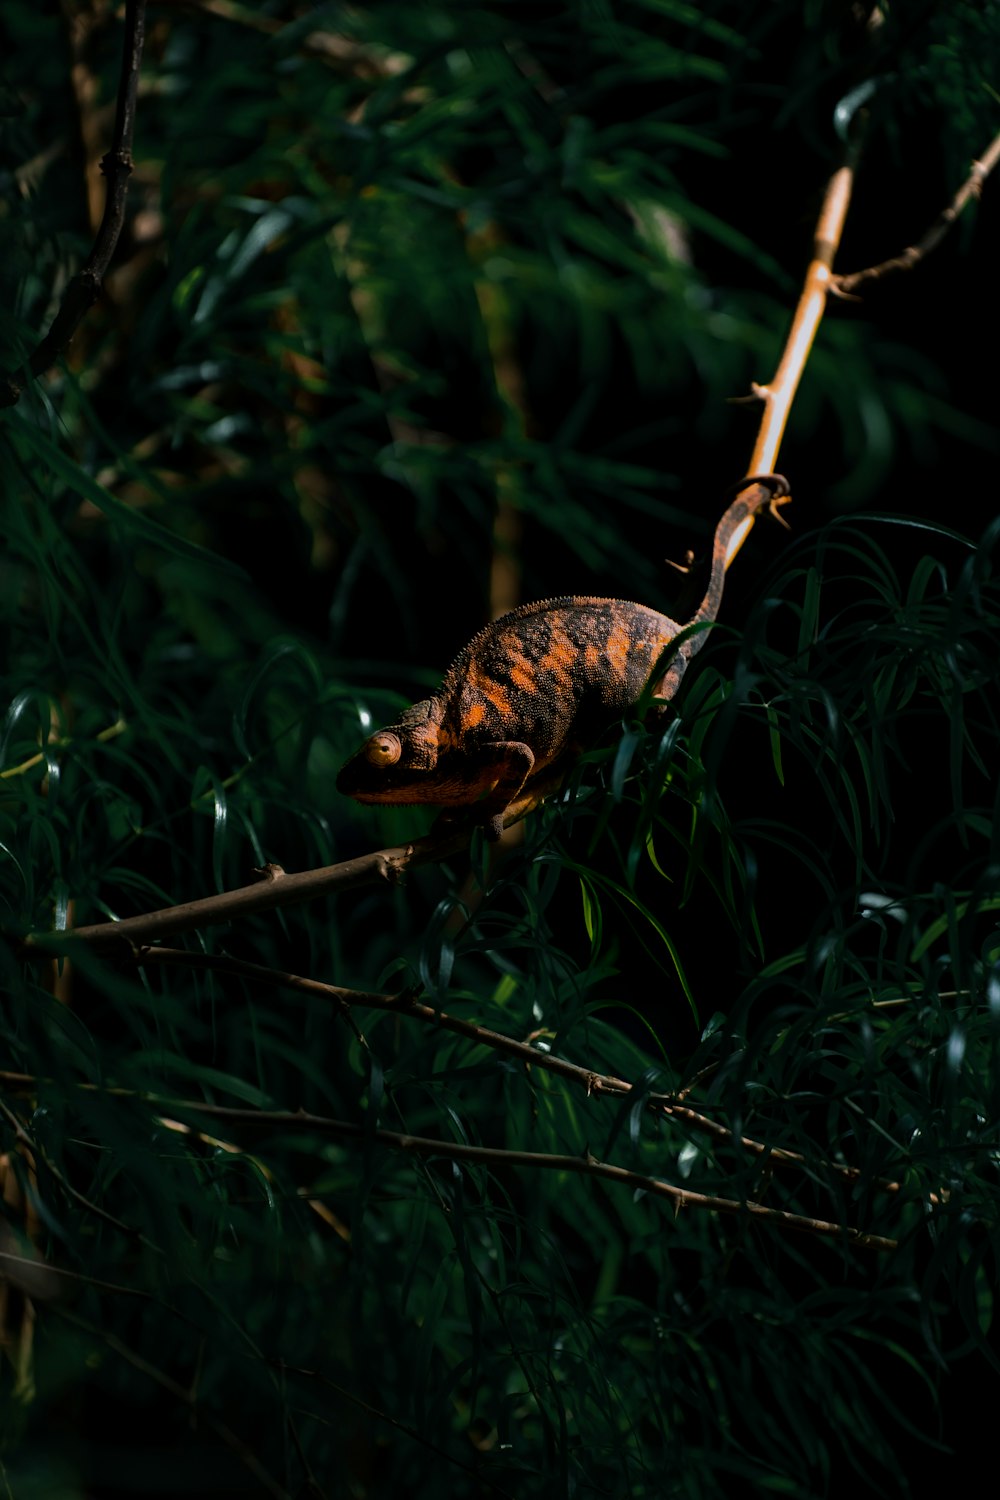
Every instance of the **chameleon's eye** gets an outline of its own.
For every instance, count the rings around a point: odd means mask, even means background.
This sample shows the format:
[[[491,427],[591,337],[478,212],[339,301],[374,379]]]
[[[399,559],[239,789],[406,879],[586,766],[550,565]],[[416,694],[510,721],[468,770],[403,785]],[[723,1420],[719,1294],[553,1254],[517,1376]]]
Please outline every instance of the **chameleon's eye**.
[[[365,756],[368,762],[376,767],[384,767],[394,764],[400,759],[401,747],[399,739],[393,733],[383,732],[372,737],[368,742],[365,748]]]

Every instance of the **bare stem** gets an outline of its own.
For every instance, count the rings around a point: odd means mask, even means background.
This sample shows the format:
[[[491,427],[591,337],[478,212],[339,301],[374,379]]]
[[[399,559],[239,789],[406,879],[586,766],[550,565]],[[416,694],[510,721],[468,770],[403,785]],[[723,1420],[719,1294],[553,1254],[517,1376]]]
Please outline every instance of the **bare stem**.
[[[628,1080],[594,1071],[472,1021],[452,1015],[403,993],[397,995],[353,990],[224,955],[159,947],[142,949],[135,957],[138,965],[183,966],[228,973],[312,995],[344,1008],[355,1006],[409,1016],[461,1036],[474,1043],[515,1058],[528,1066],[556,1075],[583,1086],[588,1095],[623,1098],[634,1088]],[[753,1155],[765,1157],[768,1166],[802,1167],[809,1165],[833,1172],[849,1181],[857,1181],[861,1175],[858,1168],[830,1162],[810,1163],[804,1155],[745,1136],[736,1137],[729,1128],[664,1094],[651,1094],[645,1102],[649,1112],[674,1119],[721,1143],[734,1142]],[[889,1193],[899,1192],[899,1182],[879,1179],[876,1186]]]
[[[420,1137],[382,1129],[371,1132],[366,1124],[315,1115],[305,1111],[268,1111],[218,1105],[199,1100],[167,1098],[123,1088],[105,1088],[88,1084],[81,1087],[117,1097],[139,1099],[163,1116],[192,1115],[213,1118],[228,1127],[227,1134],[238,1127],[270,1135],[290,1131],[309,1131],[346,1140],[376,1140],[389,1148],[424,1156],[436,1156],[488,1165],[536,1168],[588,1175],[623,1184],[669,1199],[677,1212],[686,1207],[767,1220],[779,1228],[841,1239],[865,1249],[895,1250],[897,1240],[866,1233],[852,1227],[768,1207],[750,1200],[731,1199],[689,1191],[657,1178],[599,1161],[591,1156],[577,1156],[491,1148]],[[0,1081],[13,1090],[35,1092],[38,1080],[28,1075],[0,1072]]]
[[[833,279],[832,266],[840,241],[852,192],[861,139],[857,133],[849,146],[843,163],[829,180],[814,234],[813,253],[777,371],[769,383],[752,385],[753,395],[764,403],[764,411],[748,469],[750,475],[773,473],[793,400],[825,309],[827,295]],[[726,559],[727,569],[743,544],[756,519],[752,513],[730,541]]]
[[[972,162],[969,175],[950,203],[938,216],[916,245],[909,246],[896,256],[856,272],[833,276],[831,291],[848,295],[865,283],[883,278],[894,273],[912,270],[932,251],[938,246],[960,215],[970,199],[979,197],[984,183],[1000,159],[1000,135],[998,133],[982,157]]]
[[[591,1070],[471,1021],[454,1016],[406,996],[353,990],[224,955],[212,955],[177,949],[148,948],[135,955],[139,964],[182,965],[236,974],[328,1000],[343,1008],[357,1006],[407,1015],[458,1034],[475,1043],[516,1058],[525,1064],[581,1084],[588,1094],[625,1097],[634,1087],[626,1080]],[[645,1102],[649,1111],[677,1120],[721,1142],[733,1142],[776,1166],[807,1166],[806,1157],[744,1136],[736,1137],[727,1127],[668,1097],[654,1094]],[[708,1207],[737,1202],[675,1189],[688,1205]],[[224,1108],[185,1101],[150,1101],[169,1107],[191,1108],[229,1118]],[[252,1111],[232,1116],[240,1121],[279,1118],[286,1121],[318,1118],[297,1113],[272,1116]],[[18,1089],[35,1084],[28,1075],[0,1074],[0,1080]],[[825,1222],[781,1213],[783,1222],[803,1220],[789,1227],[821,1226]],[[858,1169],[831,1163],[822,1164],[850,1180],[858,1179]],[[899,1183],[880,1180],[878,1185],[886,1191],[898,1191]],[[610,1168],[595,1175],[615,1175],[626,1169]],[[780,1213],[756,1204],[754,1212]],[[354,1127],[344,1123],[342,1133],[350,1134]],[[812,1228],[812,1233],[827,1233],[831,1230]],[[849,1231],[850,1237],[857,1238],[858,1231]],[[519,1153],[533,1159],[536,1153]],[[887,1248],[888,1241],[875,1247]],[[863,1236],[857,1243],[868,1243]]]
[[[150,1100],[158,1108],[189,1112],[219,1120],[229,1128],[242,1127],[274,1135],[287,1131],[308,1131],[345,1140],[376,1141],[390,1149],[413,1155],[463,1161],[485,1166],[534,1168],[604,1179],[669,1200],[676,1214],[689,1207],[772,1222],[776,1227],[841,1240],[865,1249],[894,1250],[898,1241],[840,1224],[769,1207],[750,1200],[731,1199],[693,1192],[657,1178],[600,1161],[590,1155],[579,1156],[477,1146],[465,1143],[420,1137],[384,1129],[371,1130],[363,1123],[339,1120],[302,1111],[267,1111],[217,1105],[191,1100]]]

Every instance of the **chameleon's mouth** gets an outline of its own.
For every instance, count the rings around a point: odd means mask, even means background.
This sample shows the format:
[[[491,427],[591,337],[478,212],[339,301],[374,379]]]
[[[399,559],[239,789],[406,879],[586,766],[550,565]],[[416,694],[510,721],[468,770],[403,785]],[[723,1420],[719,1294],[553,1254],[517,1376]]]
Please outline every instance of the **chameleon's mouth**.
[[[406,806],[465,807],[473,806],[494,794],[497,783],[496,774],[481,777],[477,784],[471,784],[459,776],[422,780],[417,776],[396,787],[386,780],[375,786],[361,776],[348,775],[346,766],[336,781],[338,791],[360,804],[377,806],[382,805]]]
[[[413,793],[403,793],[398,796],[384,793],[366,793],[358,791],[348,793],[352,800],[362,804],[376,806],[380,805],[411,806],[421,805],[423,799],[415,799]]]

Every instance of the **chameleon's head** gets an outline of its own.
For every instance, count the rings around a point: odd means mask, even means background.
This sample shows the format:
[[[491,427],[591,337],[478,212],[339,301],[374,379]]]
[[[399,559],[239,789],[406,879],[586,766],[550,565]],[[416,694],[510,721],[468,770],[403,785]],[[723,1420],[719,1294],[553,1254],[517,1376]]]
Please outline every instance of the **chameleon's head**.
[[[338,791],[364,803],[384,804],[388,803],[409,804],[434,801],[434,772],[437,762],[437,725],[432,709],[433,699],[406,710],[398,723],[379,730],[368,739],[340,770],[336,783]]]

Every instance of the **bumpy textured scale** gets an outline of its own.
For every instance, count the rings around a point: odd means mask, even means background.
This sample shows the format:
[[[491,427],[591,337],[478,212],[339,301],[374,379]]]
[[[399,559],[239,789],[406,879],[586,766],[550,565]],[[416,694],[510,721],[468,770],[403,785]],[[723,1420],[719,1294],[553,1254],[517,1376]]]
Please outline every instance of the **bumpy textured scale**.
[[[473,807],[490,840],[501,837],[505,810],[544,776],[546,784],[609,723],[637,702],[658,670],[663,671],[652,694],[661,699],[673,696],[689,660],[704,642],[705,630],[689,636],[663,666],[672,642],[685,627],[650,607],[623,600],[570,596],[525,605],[485,626],[456,658],[434,696],[407,709],[395,723],[376,732],[344,765],[337,778],[337,789],[360,802],[376,804],[428,804],[451,808]],[[733,535],[750,516],[788,494],[779,475],[744,481],[742,492],[723,514],[715,533],[710,577],[703,601],[687,625],[714,622],[721,601],[727,554]]]

